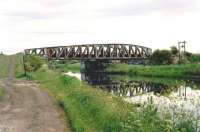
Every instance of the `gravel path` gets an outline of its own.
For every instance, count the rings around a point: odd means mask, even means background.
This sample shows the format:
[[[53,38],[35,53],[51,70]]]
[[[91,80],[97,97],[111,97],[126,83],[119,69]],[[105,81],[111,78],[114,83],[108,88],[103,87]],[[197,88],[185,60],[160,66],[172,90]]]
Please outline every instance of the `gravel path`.
[[[70,131],[69,126],[68,128],[67,124],[61,116],[61,110],[59,110],[53,102],[54,102],[48,94],[47,92],[39,88],[39,87],[36,83],[29,81],[19,79],[15,79],[13,76],[13,66],[14,65],[10,65],[10,71],[8,77],[3,79],[0,79],[0,85],[4,88],[7,93],[7,97],[4,102],[0,102],[0,132],[66,132]],[[12,64],[13,59],[12,61],[11,59],[11,64]]]

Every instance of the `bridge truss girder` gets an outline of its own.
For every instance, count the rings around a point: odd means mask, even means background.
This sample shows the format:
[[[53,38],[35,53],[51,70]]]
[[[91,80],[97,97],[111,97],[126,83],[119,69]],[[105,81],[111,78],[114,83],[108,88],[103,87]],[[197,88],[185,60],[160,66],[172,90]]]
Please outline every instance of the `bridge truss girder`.
[[[150,57],[152,53],[152,50],[149,48],[137,45],[127,44],[88,44],[86,45],[76,45],[66,46],[50,47],[38,48],[30,49],[26,49],[25,51],[25,55],[27,55],[32,54],[41,56],[46,58],[50,60],[127,60],[142,59],[146,59]]]

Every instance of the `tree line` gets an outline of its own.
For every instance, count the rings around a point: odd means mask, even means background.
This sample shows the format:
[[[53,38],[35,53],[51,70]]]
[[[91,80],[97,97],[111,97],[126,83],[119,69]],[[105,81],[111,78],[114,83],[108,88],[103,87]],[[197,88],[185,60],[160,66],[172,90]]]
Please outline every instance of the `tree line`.
[[[200,61],[200,54],[195,54],[185,51],[187,52],[182,52],[180,53],[176,46],[172,46],[171,48],[170,46],[170,50],[161,50],[159,49],[155,50],[150,58],[149,64],[150,63],[152,65],[163,65],[178,64],[178,63],[180,64],[195,63],[199,63]],[[181,59],[180,57],[181,55]]]

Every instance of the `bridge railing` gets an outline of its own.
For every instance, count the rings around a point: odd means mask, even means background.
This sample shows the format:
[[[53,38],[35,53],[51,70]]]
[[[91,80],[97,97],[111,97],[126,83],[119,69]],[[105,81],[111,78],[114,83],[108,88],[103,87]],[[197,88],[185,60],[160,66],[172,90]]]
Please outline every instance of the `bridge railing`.
[[[150,57],[152,53],[152,50],[149,48],[137,45],[127,44],[88,44],[86,45],[76,45],[66,46],[50,47],[38,48],[30,49],[26,49],[25,52],[26,56],[28,54],[33,54],[41,56],[47,58],[51,60],[65,60],[69,59],[80,60],[89,60],[93,59],[98,60],[120,60],[125,59],[129,60],[134,59],[146,59]]]

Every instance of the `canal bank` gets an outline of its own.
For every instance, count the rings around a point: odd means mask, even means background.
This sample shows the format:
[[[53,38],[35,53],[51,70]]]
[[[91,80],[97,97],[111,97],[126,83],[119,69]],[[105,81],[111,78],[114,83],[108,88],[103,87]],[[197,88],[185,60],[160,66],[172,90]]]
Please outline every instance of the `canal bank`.
[[[168,78],[185,79],[196,79],[200,80],[200,64],[191,64],[173,65],[169,65],[151,66],[137,65],[119,64],[110,64],[108,68],[107,67],[107,72],[114,74],[119,74],[132,76],[136,76],[153,77],[163,77]]]
[[[33,79],[37,81],[40,85],[49,91],[57,101],[58,105],[64,110],[69,120],[72,127],[73,131],[111,131],[115,132],[120,131],[120,132],[127,131],[147,131],[151,132],[170,131],[178,131],[184,129],[187,131],[195,131],[195,127],[192,121],[194,119],[189,116],[185,116],[180,119],[176,117],[176,124],[173,124],[173,119],[171,116],[165,115],[160,116],[158,112],[157,108],[154,104],[150,103],[143,105],[138,106],[137,104],[133,103],[128,103],[121,97],[114,96],[103,90],[92,87],[85,84],[74,78],[75,77],[64,76],[54,71],[47,69],[47,67],[42,67],[42,68],[32,73]],[[183,112],[179,112],[180,116]]]
[[[115,73],[115,75],[110,75],[110,78],[112,78],[108,84],[108,80],[105,83],[103,79],[101,84],[92,84],[97,88],[99,88],[110,93],[115,96],[120,97],[127,102],[141,106],[145,104],[147,104],[151,101],[158,108],[158,112],[161,116],[166,113],[170,113],[171,115],[172,116],[179,113],[180,111],[189,116],[193,117],[198,122],[200,118],[200,100],[199,102],[200,96],[199,83],[197,80],[196,82],[191,80],[183,81],[185,80],[176,80],[160,78],[137,78],[118,75],[118,77]],[[75,75],[71,75],[71,73],[66,73],[66,75],[74,76],[78,74],[76,73]],[[105,72],[104,75],[106,75]],[[78,75],[81,76],[81,74]],[[176,118],[178,117],[173,117]]]

